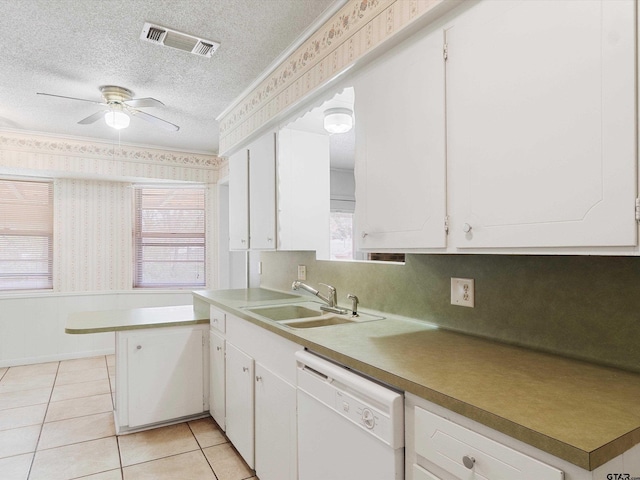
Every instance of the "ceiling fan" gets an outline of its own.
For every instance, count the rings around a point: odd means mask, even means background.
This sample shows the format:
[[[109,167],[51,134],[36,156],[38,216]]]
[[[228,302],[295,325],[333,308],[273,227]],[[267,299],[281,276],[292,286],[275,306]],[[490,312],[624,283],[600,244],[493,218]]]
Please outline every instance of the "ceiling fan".
[[[128,128],[130,120],[130,115],[135,116],[161,127],[171,131],[178,131],[180,127],[172,123],[137,109],[143,107],[150,107],[165,106],[162,102],[156,99],[148,97],[144,98],[133,98],[133,92],[123,87],[109,85],[98,87],[103,97],[103,102],[39,92],[36,94],[82,101],[92,103],[106,107],[99,111],[79,121],[78,124],[84,125],[93,123],[103,118],[110,127],[117,129]]]

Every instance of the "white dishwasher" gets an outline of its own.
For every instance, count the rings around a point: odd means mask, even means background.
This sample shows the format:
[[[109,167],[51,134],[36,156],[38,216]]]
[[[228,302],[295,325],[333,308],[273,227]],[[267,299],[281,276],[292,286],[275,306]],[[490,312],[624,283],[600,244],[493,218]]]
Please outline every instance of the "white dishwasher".
[[[296,352],[297,364],[298,435],[298,458],[299,480],[400,480],[404,478],[404,395],[306,351]]]

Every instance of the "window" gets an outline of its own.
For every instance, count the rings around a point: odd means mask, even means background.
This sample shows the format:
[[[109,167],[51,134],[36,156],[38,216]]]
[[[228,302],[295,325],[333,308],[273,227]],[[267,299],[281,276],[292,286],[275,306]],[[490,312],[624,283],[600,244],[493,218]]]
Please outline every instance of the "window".
[[[353,226],[354,214],[349,212],[331,211],[330,214],[330,260],[350,260],[355,259],[354,253],[355,251],[353,233]]]
[[[53,211],[53,187],[51,182],[43,181],[12,180],[2,179],[0,183],[0,290],[45,289],[51,289],[53,285],[52,277]]]
[[[205,188],[200,186],[196,187],[150,187],[136,186],[135,191],[135,199],[134,252],[135,258],[134,287],[202,287],[206,285],[205,274]]]

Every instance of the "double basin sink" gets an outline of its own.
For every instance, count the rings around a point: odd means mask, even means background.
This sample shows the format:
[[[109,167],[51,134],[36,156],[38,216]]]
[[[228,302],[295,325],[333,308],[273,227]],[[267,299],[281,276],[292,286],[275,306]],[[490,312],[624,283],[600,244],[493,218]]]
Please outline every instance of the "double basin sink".
[[[345,315],[325,312],[320,309],[321,303],[309,301],[297,303],[252,307],[246,309],[252,313],[285,326],[298,329],[305,328],[313,328],[369,321],[383,319],[383,317],[359,312],[358,316],[352,316],[350,312]]]

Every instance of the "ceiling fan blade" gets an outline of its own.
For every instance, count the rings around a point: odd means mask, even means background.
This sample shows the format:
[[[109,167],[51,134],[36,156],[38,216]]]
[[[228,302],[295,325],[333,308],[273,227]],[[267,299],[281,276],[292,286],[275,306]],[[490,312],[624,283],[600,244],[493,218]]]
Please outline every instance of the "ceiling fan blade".
[[[102,102],[91,100],[72,97],[58,95],[52,94],[47,93],[37,92],[38,95],[50,96],[60,98],[76,100],[91,103],[100,105],[107,106],[107,104]]]
[[[144,98],[138,98],[129,100],[122,102],[127,105],[134,108],[143,107],[149,107],[164,106],[164,103],[156,99],[149,97]]]
[[[103,118],[105,114],[109,110],[103,110],[95,113],[79,121],[78,124],[91,124],[97,121],[101,118]]]
[[[142,111],[131,108],[130,107],[129,112],[133,115],[154,124],[171,131],[179,131],[180,127],[172,123],[154,116]]]

